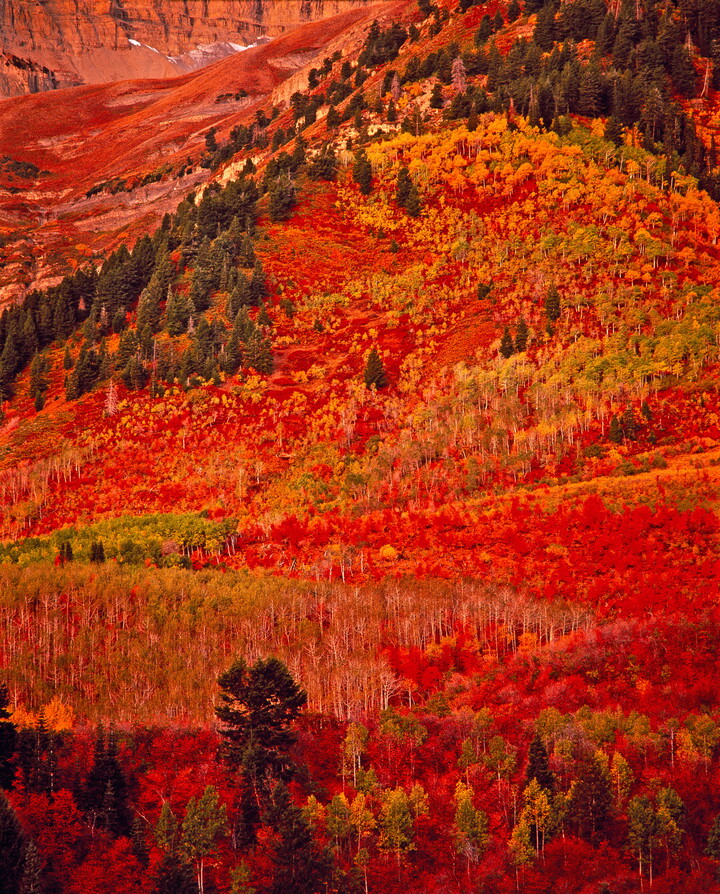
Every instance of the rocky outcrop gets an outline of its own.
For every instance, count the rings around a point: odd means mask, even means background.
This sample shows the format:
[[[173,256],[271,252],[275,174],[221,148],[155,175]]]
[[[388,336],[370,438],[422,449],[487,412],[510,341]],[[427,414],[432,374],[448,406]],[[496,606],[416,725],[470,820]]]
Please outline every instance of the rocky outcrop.
[[[0,96],[8,96],[88,83],[104,83],[128,78],[163,77],[198,68],[266,37],[276,37],[297,26],[370,4],[371,0],[45,0],[31,3],[26,0],[0,0]]]

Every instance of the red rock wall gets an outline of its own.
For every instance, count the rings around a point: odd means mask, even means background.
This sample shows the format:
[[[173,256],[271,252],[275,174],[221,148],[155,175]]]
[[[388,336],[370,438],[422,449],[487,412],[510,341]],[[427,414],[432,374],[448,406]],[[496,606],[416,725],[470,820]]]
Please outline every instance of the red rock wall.
[[[99,83],[128,78],[169,76],[202,64],[196,57],[172,60],[167,57],[184,57],[198,47],[224,43],[250,44],[263,35],[275,37],[300,24],[325,18],[353,8],[369,5],[370,0],[46,0],[42,4],[25,0],[0,0],[0,97],[87,83]],[[221,46],[207,57],[212,61],[227,52],[229,48]]]

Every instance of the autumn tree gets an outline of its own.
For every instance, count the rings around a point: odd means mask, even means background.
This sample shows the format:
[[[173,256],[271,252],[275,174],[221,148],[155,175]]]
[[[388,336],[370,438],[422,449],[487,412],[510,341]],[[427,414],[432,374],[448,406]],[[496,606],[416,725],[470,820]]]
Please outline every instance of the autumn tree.
[[[472,790],[462,782],[458,782],[455,791],[455,800],[454,833],[456,850],[465,855],[468,863],[468,873],[472,863],[477,863],[487,843],[488,833],[488,817],[482,810],[473,806]]]
[[[198,894],[204,894],[205,886],[205,864],[208,857],[215,851],[217,840],[227,830],[226,810],[225,805],[220,805],[217,789],[209,784],[199,799],[191,798],[187,806],[182,826],[179,850],[186,860],[195,864],[198,889]]]

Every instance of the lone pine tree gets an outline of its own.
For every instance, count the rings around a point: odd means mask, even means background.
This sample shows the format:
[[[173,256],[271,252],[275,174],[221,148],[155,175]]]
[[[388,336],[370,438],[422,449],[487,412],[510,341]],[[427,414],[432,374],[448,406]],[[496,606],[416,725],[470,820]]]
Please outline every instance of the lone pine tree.
[[[388,383],[387,375],[377,350],[374,346],[369,354],[364,374],[364,379],[365,385],[369,388],[373,386],[377,389],[386,387]]]
[[[272,657],[249,666],[244,659],[239,659],[217,679],[221,695],[215,713],[223,725],[219,730],[223,740],[221,754],[226,763],[234,769],[242,768],[251,779],[257,795],[268,786],[269,780],[289,778],[292,774],[289,752],[295,740],[291,725],[307,702],[307,694],[294,680],[283,662]]]

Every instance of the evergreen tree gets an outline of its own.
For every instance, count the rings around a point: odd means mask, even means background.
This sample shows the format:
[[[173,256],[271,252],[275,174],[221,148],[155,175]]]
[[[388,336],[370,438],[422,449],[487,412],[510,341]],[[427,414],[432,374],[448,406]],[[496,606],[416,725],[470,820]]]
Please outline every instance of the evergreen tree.
[[[412,217],[418,217],[422,209],[422,204],[419,192],[414,183],[411,188],[405,205],[405,209],[408,215]]]
[[[82,807],[93,819],[99,825],[113,835],[130,835],[131,824],[126,781],[118,760],[116,736],[112,730],[106,737],[102,728],[99,728],[96,739],[93,765],[85,782],[80,800]]]
[[[286,220],[291,216],[292,210],[296,204],[296,193],[295,188],[287,173],[283,173],[275,182],[269,193],[269,200],[268,211],[270,219],[275,222],[279,221]]]
[[[315,894],[320,891],[326,890],[332,876],[332,861],[327,850],[319,846],[313,839],[309,824],[300,809],[293,805],[286,786],[281,783],[274,788],[270,815],[271,825],[278,830],[278,840],[272,857],[273,879],[269,894]]]
[[[444,107],[444,98],[441,84],[436,83],[433,88],[429,104],[432,109],[440,109]]]
[[[610,818],[612,806],[612,794],[608,778],[597,760],[593,758],[585,764],[571,790],[568,813],[571,824],[575,826],[580,836],[594,843],[604,835]]]
[[[186,296],[180,293],[169,290],[165,314],[165,327],[169,335],[174,336],[178,336],[184,334],[187,330],[190,317],[190,306]],[[122,361],[118,356],[117,362],[118,364]]]
[[[341,121],[340,116],[335,105],[330,105],[326,118],[326,124],[329,129],[333,130],[339,127]]]
[[[599,67],[595,61],[591,61],[582,71],[579,94],[579,113],[592,117],[601,114],[604,108],[603,95],[603,83],[602,74]]]
[[[523,316],[521,317],[518,323],[515,340],[515,348],[517,352],[524,352],[527,347],[529,335],[528,328]]]
[[[10,696],[6,685],[0,683],[0,789],[11,789],[15,775],[14,757],[17,739],[17,730],[11,719],[9,708]]]
[[[501,340],[499,350],[501,355],[506,359],[515,354],[515,347],[511,336],[508,327],[505,327]]]
[[[528,765],[526,775],[526,779],[528,783],[536,779],[540,787],[549,791],[553,791],[555,787],[555,777],[549,767],[548,754],[543,742],[540,736],[536,734],[531,743],[528,756]]]
[[[9,801],[4,793],[0,791],[0,894],[17,894],[22,880],[23,859],[25,844],[23,835],[19,821]]]
[[[24,866],[20,883],[19,894],[43,894],[44,888],[42,878],[42,867],[39,854],[36,846],[33,841],[29,841],[25,847],[24,856]]]
[[[374,387],[378,390],[388,385],[388,380],[386,372],[377,349],[373,347],[369,354],[364,374],[364,381],[367,388]]]
[[[611,418],[608,435],[608,439],[612,442],[618,444],[622,443],[623,439],[623,433],[621,424],[617,417],[615,415]]]
[[[547,319],[551,322],[557,321],[561,315],[561,302],[559,293],[556,287],[552,285],[547,294],[545,300],[545,312]]]
[[[286,667],[279,659],[272,657],[265,660],[260,659],[250,666],[241,658],[217,679],[221,695],[215,713],[223,725],[219,731],[224,741],[221,752],[224,760],[233,768],[243,767],[257,789],[263,789],[269,779],[288,778],[292,771],[288,752],[296,739],[291,726],[307,702],[307,695],[293,679]]]
[[[337,162],[335,152],[331,143],[328,143],[316,154],[308,168],[308,175],[313,179],[331,181],[335,179],[337,172]]]
[[[271,342],[256,331],[248,339],[246,351],[246,365],[258,372],[270,375],[274,370],[274,360],[272,354]]]
[[[627,407],[623,413],[619,421],[622,431],[623,436],[625,439],[633,441],[637,439],[638,431],[638,424],[631,407]]]
[[[413,183],[407,167],[401,167],[398,173],[396,187],[396,201],[398,205],[404,208],[406,204],[413,186]]]
[[[356,154],[353,169],[353,179],[358,184],[361,194],[368,195],[372,192],[372,167],[364,151],[360,150]]]
[[[267,296],[266,277],[261,262],[258,260],[254,267],[252,277],[249,286],[249,294],[250,302],[253,306],[257,306]]]
[[[670,68],[670,75],[675,88],[683,97],[692,98],[695,94],[695,70],[689,53],[685,45],[680,45],[675,48],[673,52]]]

